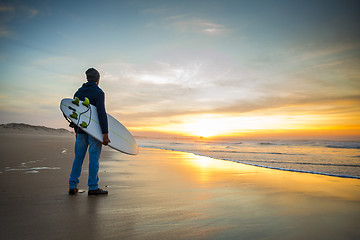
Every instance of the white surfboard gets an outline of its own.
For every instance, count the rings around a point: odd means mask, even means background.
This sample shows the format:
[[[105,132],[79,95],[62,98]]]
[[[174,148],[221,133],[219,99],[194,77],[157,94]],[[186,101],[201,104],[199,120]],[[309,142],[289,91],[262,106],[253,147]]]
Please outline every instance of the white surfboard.
[[[101,142],[103,141],[103,137],[99,121],[96,107],[90,104],[87,106],[83,105],[83,101],[80,100],[78,103],[73,103],[74,99],[64,98],[60,104],[60,108],[64,115],[84,131]],[[107,114],[108,122],[109,138],[111,142],[107,145],[114,149],[127,154],[134,155],[138,153],[138,146],[134,138],[128,130],[122,124],[109,114]]]

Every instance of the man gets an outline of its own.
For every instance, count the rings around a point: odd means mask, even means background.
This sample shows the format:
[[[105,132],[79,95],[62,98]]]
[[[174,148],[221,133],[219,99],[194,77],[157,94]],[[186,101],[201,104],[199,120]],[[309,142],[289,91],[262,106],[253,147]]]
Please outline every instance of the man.
[[[93,195],[108,194],[108,191],[100,189],[98,186],[99,179],[98,175],[99,167],[99,160],[101,152],[102,144],[107,145],[110,141],[108,135],[108,127],[107,116],[105,108],[105,96],[103,91],[98,86],[100,78],[99,72],[93,68],[89,68],[86,72],[87,82],[83,84],[81,88],[78,89],[73,98],[77,97],[81,100],[84,100],[86,96],[92,105],[96,106],[100,124],[103,135],[103,141],[102,143],[75,126],[76,137],[75,148],[75,156],[69,181],[69,194],[73,195],[78,192],[78,188],[79,178],[81,174],[82,164],[89,146],[89,167],[88,186],[89,188],[88,195]]]

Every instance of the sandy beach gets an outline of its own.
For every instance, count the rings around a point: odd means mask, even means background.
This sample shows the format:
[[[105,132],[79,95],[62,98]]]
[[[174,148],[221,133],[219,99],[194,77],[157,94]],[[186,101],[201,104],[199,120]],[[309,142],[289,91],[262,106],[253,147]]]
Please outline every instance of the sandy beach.
[[[29,132],[2,130],[0,134],[1,151],[0,172],[0,210],[1,222],[0,227],[2,239],[245,239],[360,239],[360,180],[324,176],[267,169],[203,157],[188,153],[144,148],[140,148],[140,154],[136,156],[125,155],[105,147],[102,154],[99,174],[101,187],[109,191],[109,196],[88,196],[86,192],[72,196],[68,196],[68,177],[74,155],[74,135],[65,133]],[[80,188],[87,191],[87,158],[83,167]]]

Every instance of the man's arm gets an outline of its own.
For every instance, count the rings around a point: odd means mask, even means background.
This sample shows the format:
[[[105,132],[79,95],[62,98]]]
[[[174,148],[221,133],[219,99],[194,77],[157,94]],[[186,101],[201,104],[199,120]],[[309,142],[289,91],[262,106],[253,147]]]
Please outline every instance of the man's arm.
[[[107,146],[110,141],[110,140],[108,136],[108,121],[106,112],[105,107],[105,94],[102,92],[100,95],[99,93],[96,99],[96,106],[100,124],[102,133],[103,135],[103,144]]]

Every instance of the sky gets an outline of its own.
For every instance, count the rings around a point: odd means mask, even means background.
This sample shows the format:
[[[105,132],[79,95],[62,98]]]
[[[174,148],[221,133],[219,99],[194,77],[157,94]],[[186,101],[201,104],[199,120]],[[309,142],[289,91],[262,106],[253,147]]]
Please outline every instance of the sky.
[[[67,129],[67,124],[58,108],[62,98],[72,97],[74,93],[86,80],[85,71],[92,66],[101,73],[100,86],[106,94],[106,110],[125,125],[134,134],[140,136],[230,136],[234,137],[267,136],[347,136],[360,139],[360,1],[333,0],[276,0],[252,1],[230,0],[164,1],[142,0],[124,1],[12,1],[0,2],[0,123],[18,122]]]

